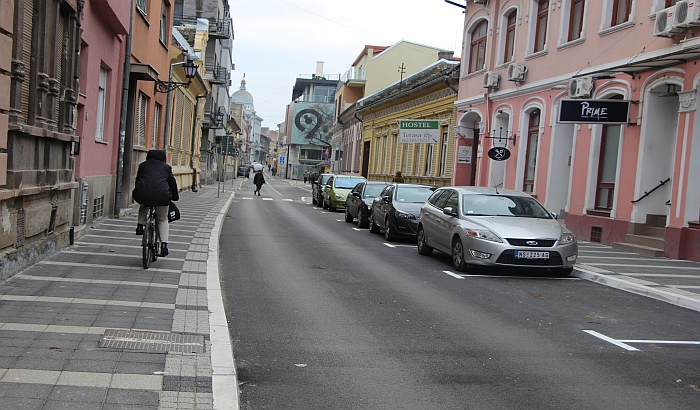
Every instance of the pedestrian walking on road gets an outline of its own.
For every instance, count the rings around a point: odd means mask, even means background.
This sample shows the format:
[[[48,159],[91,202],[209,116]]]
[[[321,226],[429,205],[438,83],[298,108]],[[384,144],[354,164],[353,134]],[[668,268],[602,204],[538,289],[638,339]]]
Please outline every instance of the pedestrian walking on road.
[[[158,230],[162,243],[158,256],[164,257],[168,255],[168,238],[169,234],[168,213],[170,202],[179,200],[179,191],[171,167],[166,161],[166,151],[153,149],[148,151],[145,161],[139,165],[135,181],[135,187],[132,193],[133,199],[140,204],[136,231],[136,235],[143,235],[149,207],[153,206],[156,210],[156,217]]]
[[[260,192],[262,185],[266,183],[266,182],[263,175],[263,171],[259,170],[255,175],[253,181],[256,187],[256,191],[255,189],[254,194],[257,193],[258,196],[261,196]]]
[[[308,170],[305,170],[303,174],[303,179],[305,184],[306,184],[308,180],[309,174]]]

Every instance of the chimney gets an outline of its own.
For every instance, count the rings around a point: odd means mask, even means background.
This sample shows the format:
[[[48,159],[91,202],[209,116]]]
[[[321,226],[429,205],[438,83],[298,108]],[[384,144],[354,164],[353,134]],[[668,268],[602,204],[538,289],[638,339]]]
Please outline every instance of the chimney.
[[[438,52],[438,60],[443,59],[450,61],[454,59],[454,52],[452,51],[442,51]]]
[[[316,64],[316,76],[318,77],[322,77],[323,75],[323,70],[324,62],[322,61],[317,61]]]

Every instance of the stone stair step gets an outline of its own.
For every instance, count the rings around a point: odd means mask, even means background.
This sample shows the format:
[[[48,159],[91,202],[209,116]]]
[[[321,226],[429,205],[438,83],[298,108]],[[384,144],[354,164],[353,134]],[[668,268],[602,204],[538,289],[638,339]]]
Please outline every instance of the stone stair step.
[[[630,234],[625,234],[625,242],[631,244],[639,245],[654,248],[661,249],[665,249],[665,239],[656,237]]]
[[[612,248],[623,251],[635,253],[646,256],[657,257],[664,257],[664,250],[662,249],[647,246],[627,243],[612,242]]]
[[[644,226],[643,229],[643,235],[646,236],[661,238],[665,238],[665,227]]]

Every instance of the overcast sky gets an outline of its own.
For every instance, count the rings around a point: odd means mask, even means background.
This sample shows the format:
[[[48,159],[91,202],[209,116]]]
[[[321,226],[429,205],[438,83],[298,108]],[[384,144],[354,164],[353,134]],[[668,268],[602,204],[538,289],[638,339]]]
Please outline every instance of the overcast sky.
[[[263,118],[263,125],[273,130],[284,120],[285,108],[291,101],[292,88],[299,75],[309,75],[315,73],[316,61],[324,61],[324,74],[344,74],[366,45],[387,46],[403,40],[455,51],[455,56],[460,56],[464,16],[463,9],[438,0],[229,0],[233,22],[234,32],[232,91],[238,90],[244,73],[248,91],[253,95],[256,114]],[[464,0],[453,0],[458,3],[464,4]]]

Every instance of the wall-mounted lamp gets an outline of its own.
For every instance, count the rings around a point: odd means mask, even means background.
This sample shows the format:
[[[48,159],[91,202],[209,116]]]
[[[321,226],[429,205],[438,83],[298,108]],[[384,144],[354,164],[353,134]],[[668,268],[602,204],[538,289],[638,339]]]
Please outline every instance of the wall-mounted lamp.
[[[224,117],[224,113],[220,107],[216,115],[215,120],[216,120],[216,124],[220,126],[221,125],[223,124]]]
[[[167,93],[181,87],[188,88],[192,80],[196,75],[198,68],[199,67],[190,60],[187,60],[183,66],[186,78],[188,79],[188,82],[173,82],[169,81],[167,82],[156,80],[154,87],[154,93]]]
[[[516,141],[517,135],[514,133],[510,133],[509,131],[505,131],[505,135],[503,135],[503,127],[499,127],[498,136],[495,129],[489,134],[484,136],[484,138],[488,138],[492,140],[492,144],[496,139],[500,143],[504,143],[506,146],[508,141],[512,141],[512,145],[516,145]]]

